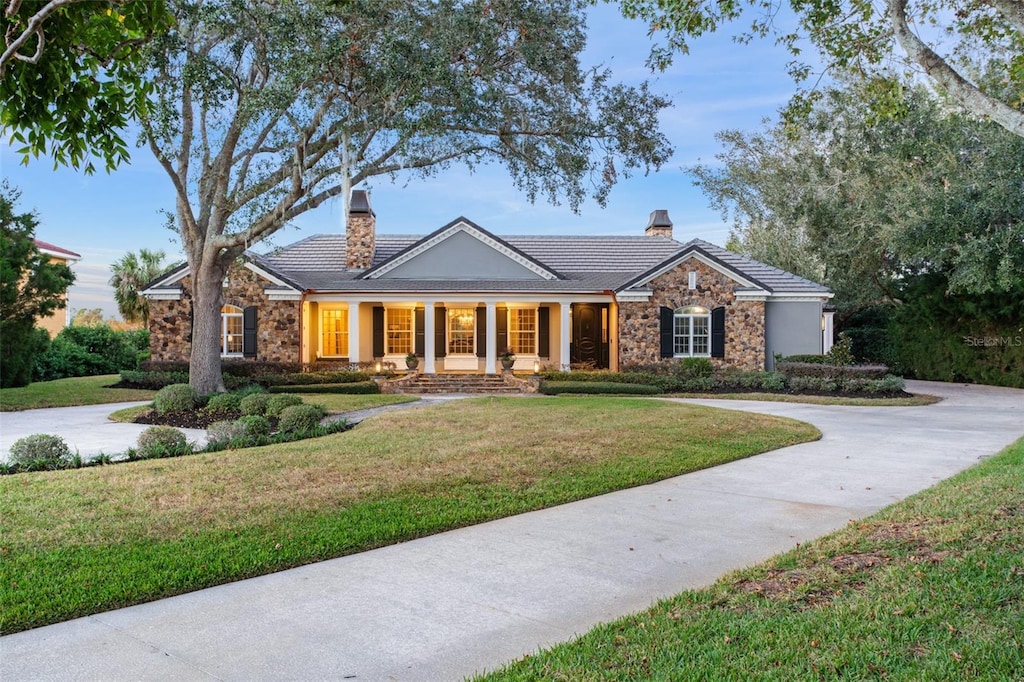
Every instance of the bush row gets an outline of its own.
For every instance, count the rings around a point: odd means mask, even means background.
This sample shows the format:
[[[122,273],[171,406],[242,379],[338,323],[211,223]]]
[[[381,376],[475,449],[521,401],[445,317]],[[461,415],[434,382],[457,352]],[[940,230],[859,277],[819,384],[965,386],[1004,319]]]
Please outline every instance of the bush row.
[[[238,373],[237,370],[245,365],[241,363],[224,364],[222,376],[225,386],[230,391],[249,385],[259,385],[267,388],[281,386],[311,386],[327,384],[351,384],[368,382],[371,376],[368,372],[347,370],[284,373],[267,371],[262,373],[249,371]],[[121,371],[121,386],[126,387],[156,390],[172,384],[188,382],[188,363],[161,363],[145,362],[140,370]],[[262,363],[266,365],[284,365],[287,363]],[[152,369],[159,365],[167,366],[167,369]],[[353,393],[367,392],[357,388]]]
[[[148,355],[149,334],[147,330],[131,331],[116,331],[106,326],[70,326],[63,329],[35,359],[35,365],[32,377],[34,381],[47,381],[71,377],[111,374],[124,370],[135,370],[139,364],[139,357]]]
[[[607,381],[588,381],[584,382],[572,381],[545,381],[541,382],[540,392],[548,395],[571,394],[651,395],[661,394],[662,390],[656,386],[641,384],[622,383]]]
[[[329,383],[309,385],[305,385],[300,388],[302,393],[317,394],[380,394],[380,388],[378,384],[372,381],[359,381],[348,383]],[[272,386],[268,388],[270,393],[277,393],[289,390],[295,390],[294,386],[285,386]]]
[[[817,377],[837,380],[854,379],[877,379],[882,378],[889,374],[889,367],[880,364],[870,365],[845,365],[841,366],[811,362],[785,361],[776,364],[776,370],[784,374],[788,377]]]

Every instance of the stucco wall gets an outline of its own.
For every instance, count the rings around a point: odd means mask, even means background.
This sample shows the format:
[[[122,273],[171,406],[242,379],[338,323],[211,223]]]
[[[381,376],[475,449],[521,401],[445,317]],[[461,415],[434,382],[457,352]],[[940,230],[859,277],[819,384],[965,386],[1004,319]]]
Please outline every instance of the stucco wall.
[[[746,370],[763,370],[765,366],[765,303],[758,301],[737,301],[735,296],[736,282],[696,259],[689,259],[643,286],[654,291],[648,301],[621,301],[618,306],[619,356],[620,365],[647,364],[678,361],[671,358],[661,359],[660,354],[659,314],[662,306],[674,309],[690,305],[697,305],[710,309],[725,305],[725,358],[711,358],[714,365],[720,367],[733,367]],[[688,274],[691,270],[697,273],[697,287],[692,290],[688,288]]]
[[[227,278],[228,286],[224,295],[224,303],[243,308],[257,306],[257,360],[280,362],[300,362],[300,301],[270,301],[263,291],[269,283],[242,266],[232,266]],[[180,361],[189,359],[191,344],[191,312],[190,276],[180,281],[183,288],[181,301],[151,300],[149,318],[151,359],[159,361]]]
[[[766,336],[767,356],[769,367],[774,367],[773,354],[789,355],[802,354],[820,354],[822,350],[822,334],[821,330],[822,312],[822,303],[818,301],[769,301],[767,305],[766,315],[767,319]]]

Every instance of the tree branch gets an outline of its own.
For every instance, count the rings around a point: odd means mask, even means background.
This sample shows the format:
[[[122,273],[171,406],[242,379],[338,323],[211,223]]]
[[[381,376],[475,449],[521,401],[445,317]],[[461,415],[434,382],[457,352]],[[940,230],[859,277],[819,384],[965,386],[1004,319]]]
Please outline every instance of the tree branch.
[[[925,73],[971,111],[987,117],[1016,135],[1024,137],[1024,113],[985,93],[954,70],[947,62],[920,39],[908,26],[906,11],[907,0],[889,0],[889,14],[895,36],[910,58],[924,69]]]

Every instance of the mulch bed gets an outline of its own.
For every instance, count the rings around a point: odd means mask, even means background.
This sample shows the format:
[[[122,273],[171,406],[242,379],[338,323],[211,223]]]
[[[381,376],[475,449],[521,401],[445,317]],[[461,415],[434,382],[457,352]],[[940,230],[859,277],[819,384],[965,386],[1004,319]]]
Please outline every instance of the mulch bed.
[[[134,421],[136,423],[171,426],[181,428],[204,429],[208,428],[210,424],[219,421],[238,419],[242,414],[238,411],[220,411],[213,413],[201,409],[184,412],[179,412],[160,415],[151,409],[137,416]]]

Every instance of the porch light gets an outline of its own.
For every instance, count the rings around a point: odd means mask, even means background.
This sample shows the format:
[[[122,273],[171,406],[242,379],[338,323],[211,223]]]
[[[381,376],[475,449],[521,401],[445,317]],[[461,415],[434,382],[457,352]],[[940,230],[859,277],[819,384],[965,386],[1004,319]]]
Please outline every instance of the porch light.
[[[382,372],[382,362],[378,359],[375,364],[375,374],[380,375]]]
[[[540,365],[539,360],[535,360],[533,363],[533,371],[534,375],[539,374],[540,369]]]

